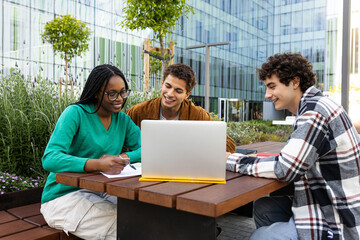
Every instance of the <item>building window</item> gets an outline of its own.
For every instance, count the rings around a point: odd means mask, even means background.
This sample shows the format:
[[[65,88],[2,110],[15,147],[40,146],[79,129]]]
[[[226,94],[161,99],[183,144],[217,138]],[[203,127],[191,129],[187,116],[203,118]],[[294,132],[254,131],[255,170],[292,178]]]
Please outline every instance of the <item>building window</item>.
[[[354,58],[355,62],[355,73],[358,73],[359,67],[359,28],[356,28],[355,33],[355,60]]]
[[[202,22],[198,21],[196,21],[196,40],[202,42]]]

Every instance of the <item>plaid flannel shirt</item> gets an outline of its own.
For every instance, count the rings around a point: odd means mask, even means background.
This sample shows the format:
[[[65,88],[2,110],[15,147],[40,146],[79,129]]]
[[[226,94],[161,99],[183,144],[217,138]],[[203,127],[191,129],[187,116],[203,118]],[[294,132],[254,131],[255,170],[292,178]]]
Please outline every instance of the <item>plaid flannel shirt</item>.
[[[328,98],[323,96],[320,91],[311,86],[303,95],[299,104],[292,134],[278,156],[263,158],[250,158],[240,154],[231,154],[227,162],[227,170],[234,171],[258,177],[276,178],[281,181],[294,182],[294,195],[292,209],[299,239],[359,239],[360,229],[360,157],[359,136],[343,108]]]

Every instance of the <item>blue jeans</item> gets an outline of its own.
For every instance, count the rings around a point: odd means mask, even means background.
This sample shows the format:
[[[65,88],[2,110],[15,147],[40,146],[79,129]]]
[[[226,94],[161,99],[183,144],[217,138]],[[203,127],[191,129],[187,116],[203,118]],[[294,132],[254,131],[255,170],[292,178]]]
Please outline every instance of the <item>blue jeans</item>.
[[[294,221],[293,216],[291,209],[292,203],[292,198],[285,196],[277,197],[266,197],[259,199],[254,202],[254,219],[257,229],[255,230],[249,240],[267,239],[268,240],[274,239],[272,240],[297,240],[298,238],[296,228]]]

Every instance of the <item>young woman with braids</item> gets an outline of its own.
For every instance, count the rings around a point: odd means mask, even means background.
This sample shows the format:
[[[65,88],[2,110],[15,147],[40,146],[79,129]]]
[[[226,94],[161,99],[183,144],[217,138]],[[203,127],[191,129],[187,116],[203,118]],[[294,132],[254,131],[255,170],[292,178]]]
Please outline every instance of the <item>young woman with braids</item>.
[[[125,113],[120,112],[130,92],[128,85],[122,72],[117,68],[111,65],[99,65],[93,69],[88,78],[79,101],[67,107],[61,115],[47,146],[42,159],[44,169],[50,172],[43,191],[42,198],[41,212],[49,226],[77,236],[84,239],[116,239],[116,197],[96,192],[56,183],[56,172],[104,172],[110,174],[118,174],[130,162],[140,161],[141,152],[140,137],[140,130]],[[132,151],[119,155],[124,146]]]

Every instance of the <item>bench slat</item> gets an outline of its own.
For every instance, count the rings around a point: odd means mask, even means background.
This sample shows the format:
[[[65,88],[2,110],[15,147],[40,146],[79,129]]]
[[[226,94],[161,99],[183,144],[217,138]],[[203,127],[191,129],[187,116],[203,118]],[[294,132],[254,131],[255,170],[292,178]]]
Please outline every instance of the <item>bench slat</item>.
[[[32,216],[41,214],[40,212],[40,208],[41,204],[39,203],[34,203],[36,204],[32,204],[23,206],[10,209],[9,209],[6,211],[12,214],[21,219]]]
[[[42,228],[37,227],[37,228],[32,229],[14,234],[0,239],[5,240],[17,240],[21,239],[32,240],[59,240],[59,233],[57,232]]]
[[[137,200],[138,198],[138,192],[140,188],[146,187],[162,183],[164,182],[155,182],[139,181],[140,176],[135,178],[131,178],[119,181],[111,182],[106,185],[107,191],[108,194],[127,199],[133,200]]]
[[[271,192],[286,186],[288,183],[279,182],[272,179],[260,178],[256,178],[249,176],[243,176],[229,181],[225,185],[221,184],[218,184],[192,192],[187,193],[177,196],[176,202],[177,200],[176,209],[186,211],[212,217],[217,217],[246,204],[252,201],[251,199],[257,199]]]
[[[60,182],[63,184],[72,186],[77,187],[79,186],[79,181],[80,177],[90,176],[92,175],[96,175],[96,173],[86,173],[68,172],[63,172],[61,173],[57,173],[56,176],[56,182]]]
[[[4,237],[11,234],[27,230],[32,228],[36,228],[36,226],[32,224],[26,222],[22,220],[17,220],[10,222],[1,224],[0,227],[0,237]]]
[[[139,189],[139,201],[140,201],[170,208],[174,208],[176,203],[176,197],[177,195],[191,191],[209,186],[213,184],[201,183],[194,183],[188,184],[190,183],[172,182],[166,182],[164,183],[151,186]]]
[[[24,218],[24,220],[28,222],[37,226],[46,226],[47,224],[42,214],[38,214],[40,215],[32,216],[33,217]]]
[[[226,171],[226,181],[228,181],[242,176],[243,174],[233,172],[229,171]]]
[[[117,178],[108,178],[105,176],[101,174],[97,174],[97,175],[81,177],[79,185],[81,189],[82,188],[98,192],[106,192],[106,185],[107,183],[116,181],[123,180],[131,178],[134,178],[134,176],[129,177]]]
[[[12,221],[16,220],[17,218],[10,214],[5,211],[0,211],[0,224],[1,224]]]

